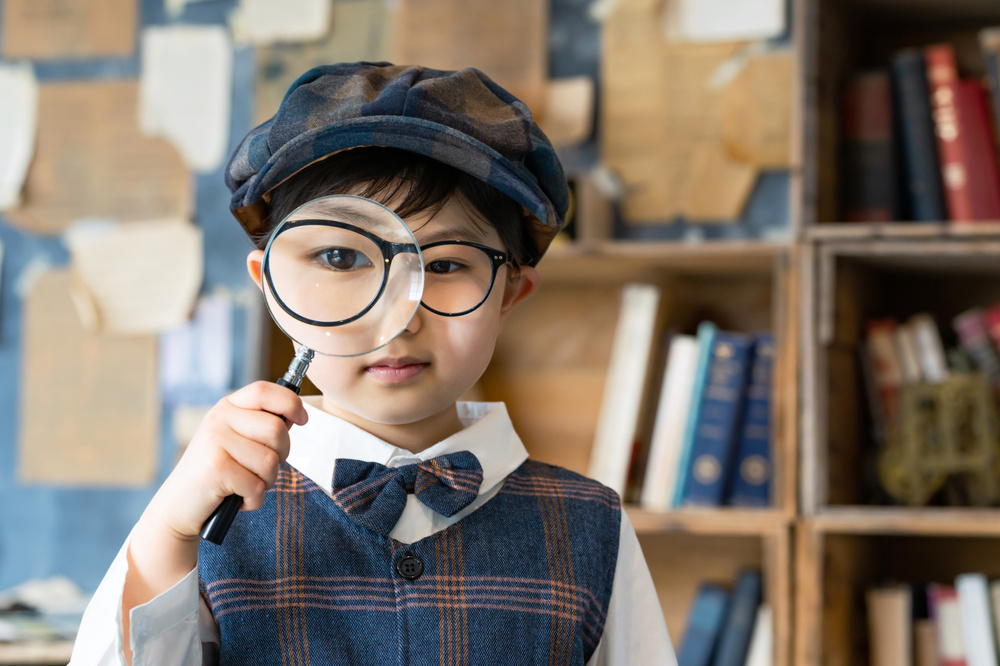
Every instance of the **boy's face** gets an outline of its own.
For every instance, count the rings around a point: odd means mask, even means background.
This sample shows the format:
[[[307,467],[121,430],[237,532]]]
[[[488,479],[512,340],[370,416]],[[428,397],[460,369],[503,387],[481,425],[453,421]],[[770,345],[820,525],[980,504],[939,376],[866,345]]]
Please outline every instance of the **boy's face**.
[[[385,347],[363,356],[347,358],[316,355],[308,371],[309,378],[322,393],[324,409],[378,435],[384,434],[383,426],[409,425],[454,419],[455,402],[479,379],[490,361],[502,323],[515,304],[532,293],[538,285],[538,271],[527,266],[513,272],[506,264],[498,270],[495,283],[485,302],[471,313],[455,317],[440,316],[420,306],[406,329]],[[499,235],[493,227],[484,223],[474,224],[459,201],[452,199],[435,215],[426,212],[405,219],[421,246],[438,240],[467,240],[505,251]],[[256,250],[248,256],[248,269],[259,288],[262,251]]]

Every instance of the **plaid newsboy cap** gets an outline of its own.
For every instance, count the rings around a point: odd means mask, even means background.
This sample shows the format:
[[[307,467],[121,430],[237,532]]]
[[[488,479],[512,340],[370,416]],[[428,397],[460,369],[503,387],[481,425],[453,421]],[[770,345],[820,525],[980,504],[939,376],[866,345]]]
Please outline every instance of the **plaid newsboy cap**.
[[[302,169],[337,152],[353,148],[375,146],[403,149],[428,156],[480,179],[522,206],[528,231],[535,244],[535,264],[564,223],[568,205],[568,190],[563,170],[551,144],[534,121],[526,105],[475,68],[447,71],[410,66],[363,62],[315,67],[301,76],[287,92],[275,116],[249,132],[230,159],[224,176],[232,195],[230,210],[251,236],[265,231],[269,213],[269,192]]]

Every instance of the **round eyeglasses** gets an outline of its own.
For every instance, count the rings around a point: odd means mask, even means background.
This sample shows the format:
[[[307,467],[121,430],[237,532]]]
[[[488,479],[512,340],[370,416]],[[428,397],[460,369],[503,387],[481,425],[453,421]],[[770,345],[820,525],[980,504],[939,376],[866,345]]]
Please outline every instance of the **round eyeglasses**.
[[[491,292],[499,268],[510,262],[510,254],[487,246],[467,241],[447,240],[420,246],[424,269],[424,288],[421,303],[427,310],[442,316],[461,316],[472,312],[483,304]]]

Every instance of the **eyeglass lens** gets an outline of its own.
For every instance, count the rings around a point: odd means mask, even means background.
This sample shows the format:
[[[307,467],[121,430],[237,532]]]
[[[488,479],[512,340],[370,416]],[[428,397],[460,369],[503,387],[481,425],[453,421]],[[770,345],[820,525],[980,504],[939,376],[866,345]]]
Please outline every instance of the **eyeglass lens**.
[[[453,315],[464,313],[477,307],[487,296],[491,288],[495,274],[494,264],[489,254],[479,247],[455,243],[433,244],[421,249],[424,262],[424,289],[422,301],[426,307],[439,313]]]

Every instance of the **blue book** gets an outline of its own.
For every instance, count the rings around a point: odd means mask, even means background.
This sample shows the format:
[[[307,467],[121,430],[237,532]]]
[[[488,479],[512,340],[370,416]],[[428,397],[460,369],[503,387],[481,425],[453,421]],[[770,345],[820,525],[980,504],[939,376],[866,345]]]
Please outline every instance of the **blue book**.
[[[903,179],[909,215],[914,221],[945,221],[947,217],[934,125],[931,112],[931,101],[923,52],[917,49],[905,49],[895,54],[892,60],[891,73],[895,100],[896,120],[900,141],[904,175]]]
[[[735,506],[766,507],[770,505],[771,455],[771,404],[773,367],[775,350],[773,335],[761,332],[755,339],[742,422],[736,451],[736,460],[726,504]]]
[[[750,336],[737,333],[716,331],[694,429],[694,437],[690,455],[682,504],[690,505],[717,506],[722,504],[733,462],[746,386],[751,344]]]
[[[671,506],[676,508],[681,506],[687,481],[691,454],[694,445],[697,423],[699,416],[701,404],[701,398],[704,388],[711,358],[711,354],[717,330],[715,325],[707,321],[700,324],[697,331],[698,357],[693,385],[690,414],[687,419],[679,457],[677,470],[678,476],[676,480]]]
[[[996,117],[997,128],[1000,129],[1000,26],[980,30],[980,42],[985,62],[988,84],[993,96],[993,107]]]
[[[719,636],[728,609],[730,594],[727,590],[710,583],[702,583],[699,588],[688,615],[686,629],[677,654],[678,666],[711,666]]]
[[[759,571],[745,570],[740,575],[735,588],[713,661],[711,666],[744,666],[758,608],[761,602],[762,592],[762,580]]]

